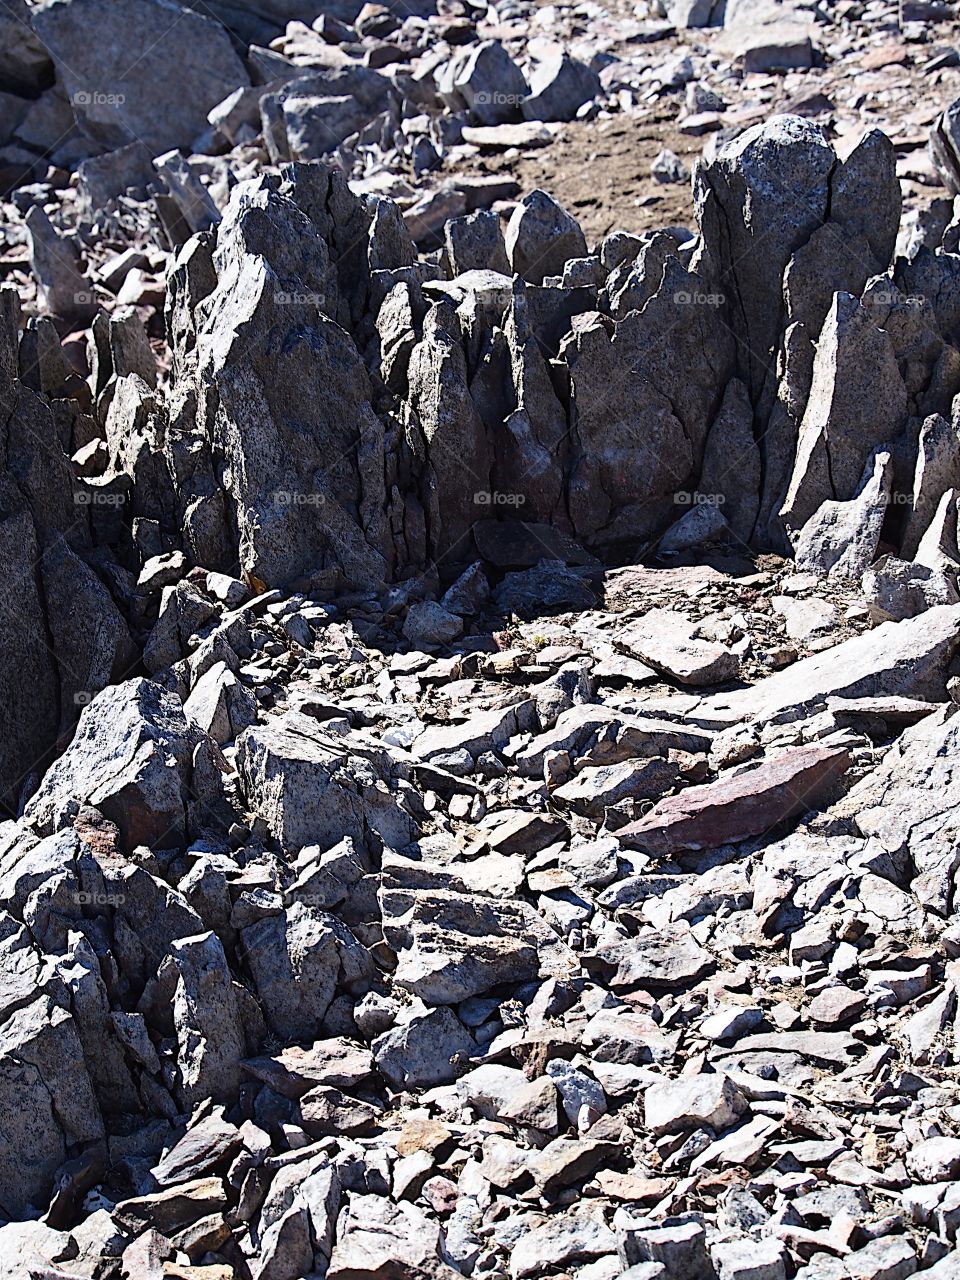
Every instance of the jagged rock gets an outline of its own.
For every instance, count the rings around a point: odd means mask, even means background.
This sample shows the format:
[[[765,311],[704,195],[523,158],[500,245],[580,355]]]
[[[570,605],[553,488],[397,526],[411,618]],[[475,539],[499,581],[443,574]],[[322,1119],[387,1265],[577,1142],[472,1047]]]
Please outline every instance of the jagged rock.
[[[697,503],[666,530],[659,543],[659,553],[665,556],[681,553],[706,544],[729,541],[731,534],[730,527],[719,506],[712,503]]]
[[[238,1002],[221,943],[213,932],[180,939],[172,943],[170,950],[176,982],[173,998],[173,1019],[179,1046],[180,1085],[182,1097],[188,1105],[210,1098],[226,1102],[233,1101],[241,1079],[239,1063],[246,1050]]]
[[[593,1217],[582,1215],[549,1222],[523,1234],[514,1246],[511,1256],[511,1275],[518,1279],[540,1273],[544,1268],[614,1254],[617,1246],[617,1237],[607,1226]]]
[[[520,103],[529,92],[524,76],[500,41],[482,41],[452,62],[447,75],[438,85],[440,92],[463,102],[476,122],[481,125],[494,125],[517,117]]]
[[[637,938],[615,942],[600,949],[597,954],[602,962],[613,967],[615,971],[610,983],[616,990],[637,987],[666,987],[695,981],[712,967],[711,955],[697,943],[688,929],[675,927],[649,932]]]
[[[484,898],[440,890],[409,890],[388,888],[381,892],[385,938],[399,958],[394,980],[429,1004],[454,1004],[503,983],[524,981],[536,976],[538,969],[537,951],[523,915],[508,903],[499,904]]]
[[[670,0],[666,7],[666,15],[669,21],[679,27],[691,29],[709,27],[722,21],[723,5],[717,0]]]
[[[426,601],[411,606],[404,623],[404,636],[417,648],[449,643],[462,633],[463,628],[462,619],[435,602]]]
[[[761,453],[753,432],[753,410],[744,384],[738,379],[732,379],[726,388],[720,410],[707,435],[697,493],[707,500],[707,505],[696,509],[711,515],[719,510],[735,536],[745,543],[751,539],[759,511],[761,480]]]
[[[733,1124],[748,1108],[747,1100],[728,1077],[722,1074],[701,1074],[650,1086],[644,1093],[645,1124],[650,1131],[656,1135],[706,1126],[718,1132]]]
[[[63,1160],[66,1149],[76,1143],[93,1142],[104,1138],[103,1120],[83,1058],[83,1052],[74,1020],[69,1012],[55,1005],[48,996],[41,995],[11,1015],[0,1030],[0,1057],[9,1118],[29,1117],[33,1130],[14,1122],[5,1132],[3,1201],[11,1215],[20,1213],[32,1199],[41,1200],[50,1187],[54,1171]]]
[[[877,328],[869,311],[850,295],[837,293],[823,327],[813,365],[813,382],[801,425],[793,474],[781,515],[789,529],[799,529],[826,500],[847,501],[855,496],[867,460],[877,446],[894,441],[906,422],[907,396],[888,331]],[[858,373],[867,368],[871,370],[870,388],[857,384]]]
[[[829,206],[831,181],[836,163],[835,154],[815,125],[798,117],[782,116],[748,129],[699,170],[695,179],[695,198],[706,251],[726,300],[730,320],[738,336],[744,379],[755,405],[760,399],[775,359],[781,324],[781,281],[789,259],[821,222]]]
[[[296,196],[310,209],[326,195],[335,212],[323,214],[330,236],[332,219],[361,221],[361,210],[346,190],[328,195],[337,181],[327,173],[293,166],[288,196],[260,183],[254,191],[237,188],[223,215],[216,258],[217,286],[187,324],[182,342],[197,349],[188,359],[214,390],[203,396],[196,429],[231,477],[226,496],[237,512],[237,550],[220,552],[224,569],[235,563],[265,582],[286,581],[333,562],[357,584],[382,583],[386,575],[383,472],[383,426],[371,406],[372,391],[364,366],[349,335],[329,316],[340,312],[338,278],[329,274],[329,251],[320,229],[294,201]],[[198,470],[180,501],[209,496],[214,481]],[[296,388],[309,384],[326,387],[323,395],[305,401]],[[278,344],[265,339],[271,331],[287,331],[291,341]],[[307,192],[308,180],[324,189]]]
[[[940,570],[885,555],[863,574],[863,593],[869,604],[873,615],[878,621],[899,620],[914,617],[932,607],[957,604],[958,598],[955,582]]]
[[[186,794],[192,744],[190,731],[179,700],[149,680],[137,679],[104,689],[82,711],[74,740],[64,755],[52,765],[28,806],[26,818],[45,834],[68,825],[80,804],[91,804],[118,827],[126,851],[143,844],[172,845],[184,834]]]
[[[778,1240],[748,1240],[744,1239],[717,1243],[711,1249],[711,1258],[719,1280],[786,1280],[786,1247]]]
[[[170,195],[178,207],[191,232],[206,230],[220,222],[220,213],[211,196],[187,161],[176,149],[154,158],[154,167],[165,184]]]
[[[737,656],[723,645],[697,637],[697,626],[681,614],[669,610],[655,609],[620,633],[617,644],[650,666],[687,685],[698,686],[720,683],[734,676],[740,667]]]
[[[352,1195],[341,1212],[337,1224],[337,1237],[327,1273],[329,1280],[357,1280],[361,1276],[394,1275],[399,1280],[454,1280],[459,1273],[444,1260],[440,1227],[415,1206],[406,1202],[395,1204],[385,1197]]]
[[[868,463],[856,494],[847,502],[827,501],[809,518],[796,537],[796,562],[798,570],[840,577],[859,577],[875,558],[882,527],[888,511],[893,478],[891,454],[885,451],[878,451]]]
[[[531,284],[541,284],[545,276],[561,274],[567,258],[586,256],[587,247],[583,232],[573,217],[568,213],[545,192],[538,189],[526,196],[517,206],[510,218],[505,235],[506,251],[512,270]]]
[[[555,54],[536,65],[529,76],[529,95],[519,104],[525,121],[565,121],[573,119],[582,105],[594,99],[600,93],[600,79],[596,72],[585,64],[558,50]]]
[[[416,835],[415,825],[386,785],[390,767],[386,755],[381,756],[378,770],[376,755],[363,770],[347,766],[351,754],[336,740],[317,733],[317,722],[300,712],[293,711],[266,724],[258,724],[243,731],[237,742],[237,766],[253,807],[267,823],[283,847],[294,850],[313,843],[328,848],[346,835],[362,844],[373,832],[391,847],[405,847]]]
[[[660,1223],[645,1219],[623,1225],[618,1231],[620,1261],[626,1266],[651,1262],[663,1264],[665,1276],[673,1277],[677,1280],[692,1280],[696,1277],[709,1275],[711,1267],[706,1247],[704,1225],[692,1218],[669,1218]]]
[[[960,486],[960,450],[956,426],[939,415],[932,415],[924,421],[920,433],[914,478],[911,509],[901,542],[901,554],[904,559],[909,559],[917,552],[921,539],[930,525],[942,496],[946,491]]]
[[[44,309],[64,318],[82,319],[90,316],[93,309],[93,294],[80,269],[78,256],[74,244],[58,233],[42,209],[35,205],[30,210],[25,221],[29,237],[31,267],[37,279],[40,296]]]
[[[242,945],[268,1025],[285,1040],[312,1041],[318,1037],[324,1017],[335,994],[340,967],[336,933],[318,913],[298,902],[282,913],[271,915],[241,930]]]
[[[650,170],[651,176],[658,182],[662,184],[679,184],[688,182],[690,177],[689,171],[684,163],[676,153],[664,147],[657,155],[651,163]]]
[[[907,729],[883,756],[879,764],[852,787],[835,808],[838,813],[849,814],[860,834],[873,837],[890,853],[908,852],[916,873],[915,890],[933,909],[945,914],[951,899],[954,856],[951,848],[953,781],[948,763],[954,739],[960,726],[950,704]]]
[[[678,781],[678,771],[670,762],[655,758],[584,769],[577,774],[574,780],[555,789],[552,797],[578,811],[601,819],[607,805],[616,805],[625,800],[657,799]]]
[[[942,698],[947,668],[960,640],[960,608],[945,605],[902,623],[889,623],[847,641],[823,653],[813,655],[756,683],[752,688],[714,696],[710,701],[711,710],[728,722],[741,718],[766,721],[790,708],[816,703],[831,695],[851,697],[899,694],[934,701]]]
[[[371,1045],[377,1068],[396,1091],[450,1082],[459,1074],[458,1063],[476,1050],[476,1043],[467,1029],[449,1008],[442,1007],[429,1009],[418,1001],[404,1011],[404,1017],[390,1030],[377,1037]]]
[[[49,54],[32,26],[30,11],[25,0],[4,0],[0,19],[0,76],[6,86],[26,97],[31,97],[46,85],[52,72]]]
[[[316,1088],[332,1086],[353,1089],[369,1080],[373,1072],[373,1061],[369,1051],[362,1046],[342,1037],[333,1037],[314,1042],[308,1049],[295,1046],[285,1050],[275,1058],[258,1058],[246,1060],[242,1065],[246,1072],[269,1085],[274,1091],[294,1100],[300,1099]]]
[[[596,593],[584,575],[568,568],[558,561],[543,559],[534,567],[525,571],[506,574],[494,591],[494,603],[500,612],[522,615],[553,608],[590,608],[596,601]]]

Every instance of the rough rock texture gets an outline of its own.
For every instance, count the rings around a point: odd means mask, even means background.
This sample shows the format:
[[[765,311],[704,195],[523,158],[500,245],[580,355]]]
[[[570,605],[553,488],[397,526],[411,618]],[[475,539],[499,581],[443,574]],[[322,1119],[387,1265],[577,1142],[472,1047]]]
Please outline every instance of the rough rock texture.
[[[375,5],[226,0],[0,0],[0,533],[6,572],[0,636],[0,1275],[114,1280],[502,1280],[889,1280],[958,1270],[960,1112],[957,1083],[960,385],[960,219],[920,151],[936,116],[930,155],[950,190],[958,188],[956,15],[940,4],[641,3],[627,16],[596,5]],[[583,148],[621,180],[632,221],[600,214]],[[696,221],[677,178],[693,168]]]

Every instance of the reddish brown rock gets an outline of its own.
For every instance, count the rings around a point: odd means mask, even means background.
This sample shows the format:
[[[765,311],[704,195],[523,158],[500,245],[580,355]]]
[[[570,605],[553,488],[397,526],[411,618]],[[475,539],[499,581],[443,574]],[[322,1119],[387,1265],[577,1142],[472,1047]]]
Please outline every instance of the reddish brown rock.
[[[815,806],[850,765],[846,749],[810,745],[788,749],[748,771],[701,786],[688,789],[659,803],[644,817],[617,832],[622,844],[658,855],[669,855],[678,851],[715,848],[723,844],[752,838]]]

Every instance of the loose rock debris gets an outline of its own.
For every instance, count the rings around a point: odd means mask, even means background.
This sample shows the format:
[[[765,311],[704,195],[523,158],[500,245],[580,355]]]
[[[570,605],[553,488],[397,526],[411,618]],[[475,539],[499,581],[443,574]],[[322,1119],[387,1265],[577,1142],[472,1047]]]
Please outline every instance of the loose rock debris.
[[[960,1276],[960,1095],[957,1068],[960,401],[958,27],[953,5],[652,3],[627,16],[595,5],[403,8],[279,0],[201,5],[161,0],[4,0],[0,7],[0,422],[0,535],[8,587],[3,610],[0,873],[0,1276],[102,1280],[523,1280],[892,1280]],[[533,160],[618,122],[659,126],[647,188],[668,191],[692,170],[692,219],[594,233],[593,218],[523,180]]]

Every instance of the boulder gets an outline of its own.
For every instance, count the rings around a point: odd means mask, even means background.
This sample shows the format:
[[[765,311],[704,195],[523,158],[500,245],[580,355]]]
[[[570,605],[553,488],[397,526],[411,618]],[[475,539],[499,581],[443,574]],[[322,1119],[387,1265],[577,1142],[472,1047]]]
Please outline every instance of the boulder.
[[[179,700],[158,685],[140,677],[103,690],[82,710],[75,737],[66,752],[51,766],[28,805],[25,817],[41,832],[48,833],[69,825],[80,804],[91,804],[119,829],[122,846],[127,853],[140,844],[162,848],[177,845],[185,834],[185,809],[193,739]]]
[[[389,789],[390,763],[384,752],[361,768],[340,740],[322,735],[315,719],[295,710],[266,723],[254,725],[243,731],[237,741],[237,767],[252,808],[262,817],[283,847],[292,851],[313,843],[327,849],[347,835],[362,845],[373,835],[392,847],[405,847],[416,835],[416,825]]]
[[[617,639],[618,646],[648,665],[685,685],[698,686],[722,683],[736,675],[739,668],[739,660],[732,651],[714,641],[698,638],[698,626],[682,614],[666,609],[654,608],[621,632]]]
[[[541,284],[546,276],[562,274],[567,259],[586,255],[587,247],[584,235],[576,220],[544,191],[537,189],[522,199],[512,213],[505,234],[506,251],[512,270],[529,283]]]
[[[892,459],[889,451],[878,451],[868,463],[856,494],[847,502],[827,500],[810,518],[796,536],[796,563],[798,571],[843,578],[856,578],[863,574],[875,557],[883,525],[888,513],[893,479]]]
[[[188,1107],[208,1098],[227,1103],[234,1100],[241,1081],[240,1062],[246,1051],[240,1007],[221,942],[215,934],[209,932],[179,939],[171,943],[170,950],[176,981],[173,999],[173,1020],[179,1048],[180,1096]]]
[[[430,1005],[457,1003],[504,983],[519,983],[535,977],[540,969],[535,941],[530,937],[523,912],[508,902],[499,903],[480,896],[441,890],[385,888],[381,892],[385,939],[398,956],[395,981]]]
[[[207,113],[230,92],[250,81],[225,29],[209,17],[185,9],[171,0],[47,0],[32,12],[33,25],[50,54],[83,131],[105,147],[123,147],[135,139],[142,141],[154,155],[191,143],[207,126]],[[175,95],[170,92],[171,83],[179,87]]]
[[[575,117],[580,107],[594,99],[600,93],[600,79],[596,72],[564,51],[558,50],[552,56],[537,64],[529,76],[529,95],[521,102],[521,113],[526,121],[569,121]]]

